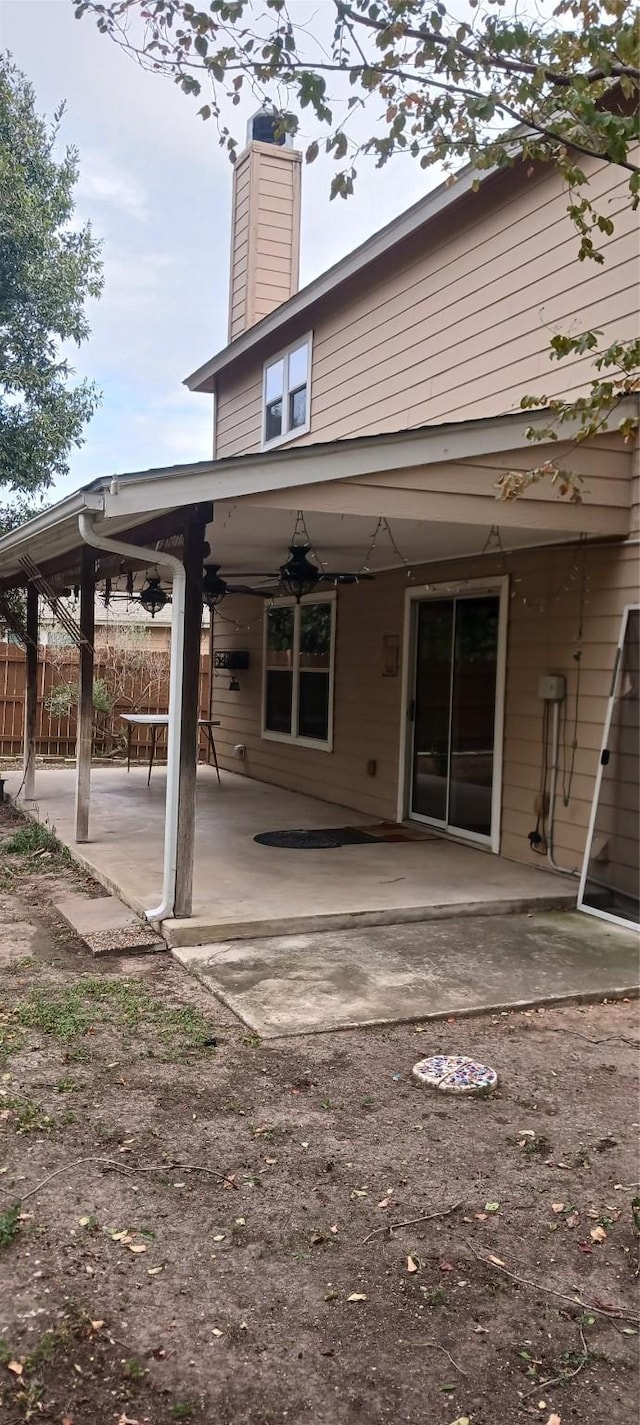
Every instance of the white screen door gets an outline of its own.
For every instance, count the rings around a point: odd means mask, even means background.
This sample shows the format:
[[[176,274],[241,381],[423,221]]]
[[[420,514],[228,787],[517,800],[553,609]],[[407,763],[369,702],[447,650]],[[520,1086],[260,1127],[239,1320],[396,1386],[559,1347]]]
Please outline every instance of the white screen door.
[[[640,923],[640,803],[639,780],[640,758],[639,684],[640,650],[640,606],[629,606],[624,612],[619,643],[617,648],[578,899],[579,909],[623,925],[635,927]]]

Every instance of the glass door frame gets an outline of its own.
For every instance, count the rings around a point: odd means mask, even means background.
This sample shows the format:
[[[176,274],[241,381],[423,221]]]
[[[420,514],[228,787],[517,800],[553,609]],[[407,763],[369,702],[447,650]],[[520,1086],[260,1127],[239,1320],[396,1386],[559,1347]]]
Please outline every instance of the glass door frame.
[[[609,911],[599,909],[584,903],[584,894],[588,876],[593,838],[595,830],[601,786],[606,762],[605,755],[608,750],[608,744],[622,665],[623,652],[630,615],[640,610],[640,603],[625,605],[622,615],[620,630],[611,678],[608,701],[588,826],[583,863],[580,878],[577,900],[577,908],[581,911],[627,929],[636,929],[636,924]]]
[[[398,821],[409,820],[432,826],[446,836],[483,847],[499,855],[501,839],[502,779],[504,732],[504,719],[509,601],[509,575],[490,579],[474,579],[412,587],[406,591],[403,644],[403,676],[400,744],[400,771],[398,797]],[[480,597],[487,595],[499,597],[499,607],[494,726],[494,752],[491,809],[491,834],[487,836],[460,829],[452,830],[445,823],[411,811],[413,771],[414,725],[412,706],[415,697],[418,612],[419,604],[428,601]]]

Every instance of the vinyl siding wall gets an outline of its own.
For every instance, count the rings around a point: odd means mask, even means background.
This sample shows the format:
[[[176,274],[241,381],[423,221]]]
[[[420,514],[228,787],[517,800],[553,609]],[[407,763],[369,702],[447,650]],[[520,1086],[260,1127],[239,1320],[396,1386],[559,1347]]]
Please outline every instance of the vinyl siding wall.
[[[314,336],[310,433],[300,438],[305,443],[505,413],[518,407],[522,393],[568,394],[582,388],[592,372],[589,358],[550,363],[549,341],[554,332],[576,333],[592,325],[628,337],[637,329],[638,296],[636,219],[629,209],[624,175],[612,167],[585,160],[590,169],[589,195],[615,223],[614,237],[602,241],[605,265],[577,261],[577,238],[566,212],[568,197],[556,175],[501,174],[478,193],[466,198],[363,277],[321,304],[318,314],[304,314],[301,327],[278,335],[274,350],[313,326]],[[262,365],[270,349],[220,375],[218,398],[218,455],[236,455],[260,449]]]
[[[503,778],[502,854],[517,860],[544,865],[530,850],[526,835],[535,826],[534,800],[540,784],[542,705],[537,698],[538,676],[545,672],[564,673],[568,687],[563,740],[565,775],[560,777],[556,816],[555,851],[559,864],[577,868],[582,856],[622,609],[638,599],[638,549],[633,545],[572,550],[546,548],[508,555],[506,564],[510,585]],[[251,656],[250,670],[239,674],[241,693],[228,692],[224,673],[214,681],[214,715],[222,719],[215,738],[222,766],[230,770],[340,804],[377,817],[396,819],[398,786],[402,679],[382,676],[382,639],[384,634],[402,634],[406,585],[494,577],[506,571],[503,555],[426,566],[408,578],[398,571],[377,577],[374,584],[343,588],[338,591],[333,753],[261,739],[262,655],[262,604],[246,598],[225,601],[215,632],[216,648],[248,648]],[[235,758],[232,748],[239,743],[247,748],[244,762]],[[375,778],[366,774],[369,758],[378,763]]]

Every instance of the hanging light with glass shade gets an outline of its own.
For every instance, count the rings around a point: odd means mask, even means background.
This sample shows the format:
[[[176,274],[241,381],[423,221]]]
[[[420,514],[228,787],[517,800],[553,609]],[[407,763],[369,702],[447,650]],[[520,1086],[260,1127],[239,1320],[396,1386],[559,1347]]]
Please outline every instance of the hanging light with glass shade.
[[[219,565],[209,564],[204,567],[203,583],[202,590],[204,601],[211,611],[223,600],[228,590],[227,582],[219,575]]]
[[[280,585],[283,592],[292,595],[298,603],[305,595],[312,593],[323,577],[321,570],[307,558],[311,546],[303,544],[290,546],[290,556],[286,563],[280,567],[279,574]]]
[[[162,588],[160,578],[157,576],[153,577],[149,576],[140,593],[139,601],[143,608],[150,614],[152,619],[168,602],[168,596]]]

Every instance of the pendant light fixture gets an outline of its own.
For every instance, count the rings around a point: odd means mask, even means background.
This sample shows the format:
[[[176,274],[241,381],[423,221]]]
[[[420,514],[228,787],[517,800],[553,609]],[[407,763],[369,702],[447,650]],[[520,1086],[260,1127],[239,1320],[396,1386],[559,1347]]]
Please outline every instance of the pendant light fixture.
[[[140,605],[150,614],[152,619],[168,602],[168,596],[162,588],[160,578],[157,576],[153,577],[148,577],[139,597]]]

